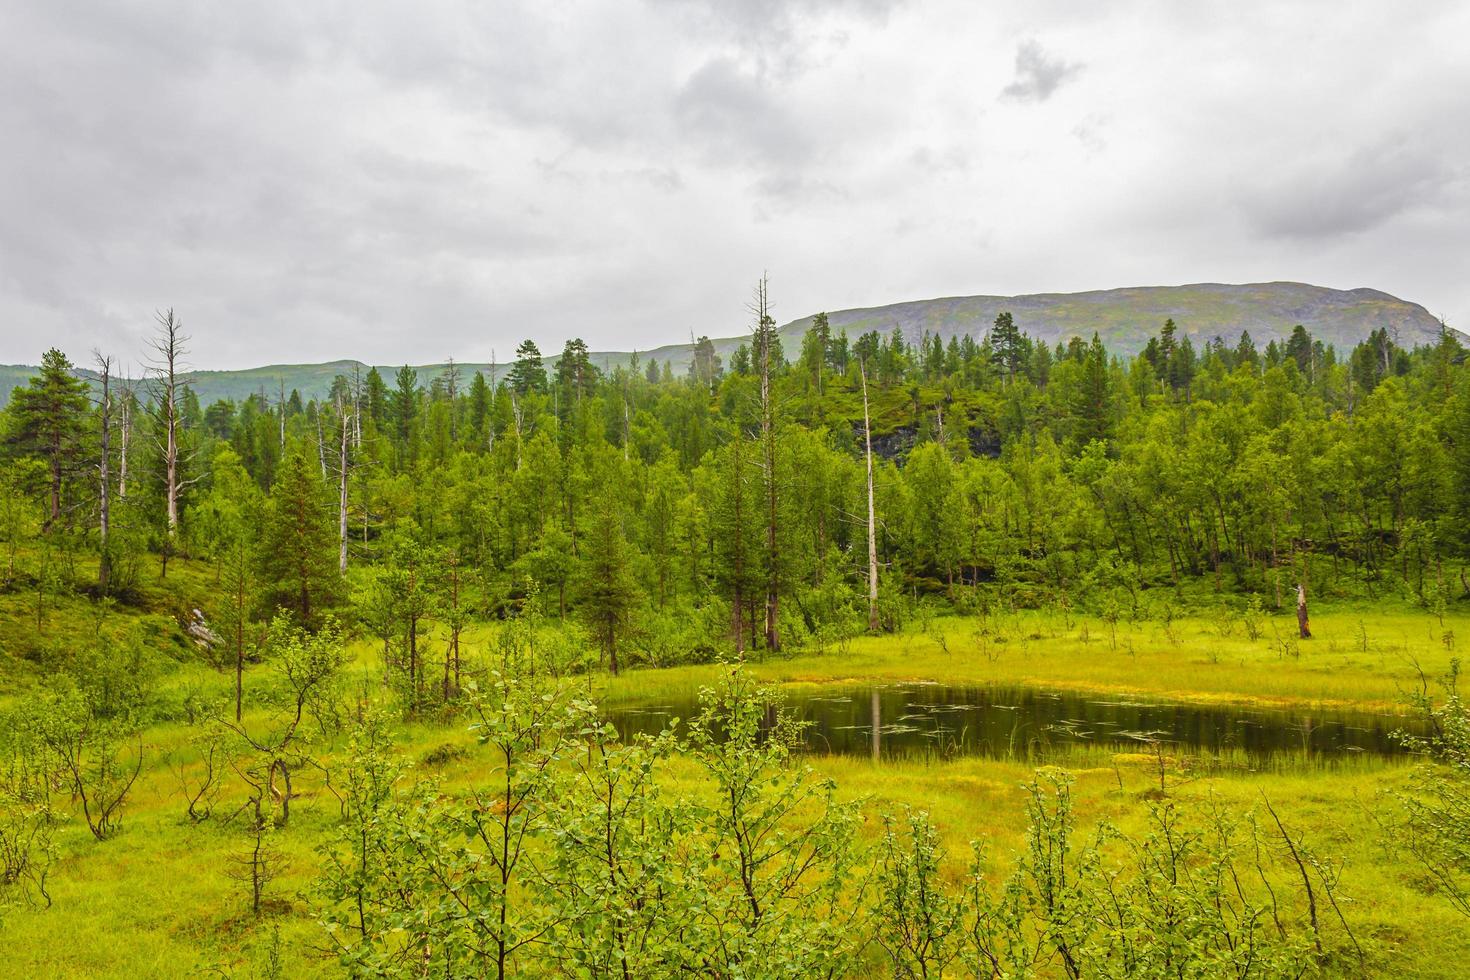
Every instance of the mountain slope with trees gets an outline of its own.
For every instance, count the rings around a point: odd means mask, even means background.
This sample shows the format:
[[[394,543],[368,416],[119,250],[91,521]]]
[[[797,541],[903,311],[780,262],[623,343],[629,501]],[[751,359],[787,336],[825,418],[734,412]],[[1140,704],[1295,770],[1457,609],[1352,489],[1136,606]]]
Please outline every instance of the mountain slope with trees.
[[[1373,330],[1385,329],[1396,344],[1407,349],[1434,342],[1441,323],[1422,306],[1373,289],[1336,290],[1292,281],[1241,285],[1201,284],[1173,287],[1134,287],[1065,294],[948,297],[827,313],[830,329],[855,337],[872,329],[888,335],[896,326],[911,343],[930,332],[946,341],[967,334],[982,339],[999,314],[1007,311],[1028,335],[1051,344],[1097,333],[1111,352],[1129,354],[1140,353],[1159,323],[1172,318],[1198,348],[1216,337],[1233,342],[1244,329],[1260,344],[1288,339],[1295,325],[1302,324],[1314,338],[1343,352],[1366,339]],[[353,359],[314,364],[278,364],[249,369],[189,372],[192,388],[205,403],[221,398],[239,401],[256,394],[282,399],[295,390],[305,399],[324,398],[336,376],[366,375],[371,366]],[[688,371],[699,345],[679,342],[639,353],[640,361],[668,362],[675,374]],[[36,370],[28,366],[0,365],[0,404]],[[590,352],[589,360],[604,371],[631,363],[633,351]],[[807,315],[777,327],[783,342],[796,346],[815,318]],[[510,369],[513,360],[498,364],[463,363],[456,366],[463,375],[478,371],[494,376]],[[747,338],[734,336],[712,338],[713,352],[727,359]],[[413,366],[426,384],[451,371],[448,363]],[[697,328],[700,333],[721,334],[722,328]],[[397,367],[380,365],[376,369],[385,376]],[[548,356],[542,360],[549,368],[556,358]]]
[[[0,416],[0,931],[25,976],[278,975],[937,977],[958,961],[974,976],[1451,976],[1465,956],[1470,718],[1453,686],[1470,585],[1470,367],[1454,333],[1406,349],[1384,328],[1341,352],[1297,325],[1284,340],[1195,341],[1166,318],[1134,356],[1110,351],[1098,334],[1049,344],[1004,310],[978,336],[844,331],[820,314],[795,341],[778,332],[762,281],[749,334],[726,357],[706,340],[687,371],[633,358],[608,370],[575,338],[550,359],[529,339],[502,372],[339,371],[325,395],[203,400],[183,371],[190,341],[172,311],[160,315],[143,385],[85,385],[64,353],[53,348]],[[1426,723],[1417,766],[1370,759],[1257,770],[1246,755],[1196,755],[1142,731],[1137,752],[1054,754],[1039,731],[1005,758],[954,760],[939,745],[919,762],[798,755],[800,727],[756,674],[784,670],[804,684],[926,677],[938,684],[1052,679],[1104,694],[1287,700],[1309,719],[1315,706],[1407,694]],[[650,740],[619,739],[603,694],[645,700],[700,687],[691,720]],[[886,729],[881,705],[871,713],[874,758]]]
[[[900,328],[853,336],[819,314],[797,344],[777,331],[762,292],[753,333],[726,358],[704,343],[697,362],[676,375],[667,362],[632,360],[607,372],[580,340],[569,341],[548,367],[532,340],[495,379],[468,367],[425,378],[412,368],[337,374],[326,396],[208,401],[174,370],[188,355],[172,315],[161,317],[159,359],[141,388],[114,386],[90,401],[64,353],[51,351],[5,413],[6,526],[12,553],[39,540],[62,568],[78,553],[106,554],[109,573],[94,588],[124,596],[150,553],[166,565],[175,554],[252,564],[262,609],[286,609],[312,627],[359,598],[366,621],[398,601],[362,600],[387,582],[405,580],[410,683],[424,683],[412,637],[441,613],[445,584],[415,568],[460,569],[455,602],[502,617],[521,607],[533,591],[550,601],[559,616],[580,618],[595,637],[610,666],[803,643],[827,631],[901,621],[905,604],[925,596],[963,608],[1004,595],[1007,604],[1096,601],[1099,583],[1168,586],[1204,582],[1212,592],[1268,595],[1278,607],[1303,583],[1348,595],[1407,589],[1420,603],[1447,601],[1461,590],[1459,569],[1470,548],[1470,382],[1465,377],[1465,350],[1453,332],[1441,331],[1432,343],[1406,349],[1384,328],[1342,353],[1298,325],[1285,340],[1257,345],[1249,331],[1197,346],[1175,321],[1166,319],[1132,357],[1111,352],[1098,334],[1051,344],[1026,331],[1018,317],[999,313],[984,337],[930,334],[909,341]],[[42,584],[50,571],[12,568],[7,581]]]

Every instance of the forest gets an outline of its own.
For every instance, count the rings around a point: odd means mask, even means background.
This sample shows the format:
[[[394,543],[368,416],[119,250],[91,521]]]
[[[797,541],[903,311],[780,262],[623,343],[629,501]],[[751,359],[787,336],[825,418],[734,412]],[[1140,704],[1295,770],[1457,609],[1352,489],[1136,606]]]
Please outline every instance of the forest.
[[[82,359],[52,348],[0,417],[0,936],[16,976],[1119,977],[1458,976],[1470,945],[1470,716],[1457,693],[1457,645],[1470,603],[1470,370],[1459,334],[1404,350],[1386,328],[1338,351],[1299,326],[1259,349],[1247,331],[1198,346],[1173,320],[1155,325],[1140,356],[1113,354],[1095,336],[1047,346],[1007,312],[981,338],[834,333],[820,314],[795,349],[784,350],[760,283],[747,342],[725,360],[702,338],[687,372],[652,359],[607,369],[575,338],[548,356],[527,339],[502,371],[354,372],[320,398],[281,389],[202,405],[189,385],[190,341],[181,315],[160,311],[138,380],[113,353]],[[1153,728],[1105,740],[1073,717],[965,748],[974,731],[942,726],[926,750],[897,750],[918,723],[879,696],[917,685],[1036,692],[1282,715],[1307,747],[1264,756],[1244,742],[1210,746]],[[1382,750],[1315,750],[1311,730],[1338,715],[1382,730]],[[819,745],[809,707],[838,702],[871,756]]]

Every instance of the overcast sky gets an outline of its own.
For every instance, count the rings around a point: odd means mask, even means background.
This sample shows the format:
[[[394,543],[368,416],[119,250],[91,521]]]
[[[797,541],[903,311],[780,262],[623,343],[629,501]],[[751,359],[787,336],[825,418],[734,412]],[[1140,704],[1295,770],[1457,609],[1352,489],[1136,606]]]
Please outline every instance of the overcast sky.
[[[155,308],[174,306],[193,336],[193,364],[206,369],[354,357],[378,363],[505,359],[526,335],[552,353],[571,335],[598,349],[639,348],[744,330],[750,285],[768,269],[776,317],[946,295],[1067,291],[1129,285],[1292,279],[1339,287],[1372,286],[1418,302],[1462,329],[1470,325],[1470,3],[957,2],[916,0],[558,0],[397,3],[0,0],[0,361],[33,363],[53,343],[83,362],[92,347],[137,359]]]

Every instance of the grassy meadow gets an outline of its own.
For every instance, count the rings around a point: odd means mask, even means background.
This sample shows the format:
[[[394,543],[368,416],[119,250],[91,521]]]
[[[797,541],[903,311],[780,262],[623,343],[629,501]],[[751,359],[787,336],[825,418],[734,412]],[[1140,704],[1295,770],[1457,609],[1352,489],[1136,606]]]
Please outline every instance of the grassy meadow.
[[[1394,710],[1424,674],[1434,677],[1450,667],[1454,634],[1468,635],[1464,616],[1435,617],[1410,607],[1368,608],[1345,604],[1315,611],[1311,641],[1293,641],[1287,616],[1207,614],[1134,622],[1027,611],[981,618],[947,617],[912,622],[901,634],[856,638],[824,649],[750,665],[761,680],[793,688],[924,679],[963,686],[996,683],[1139,695],[1179,701]],[[285,858],[263,917],[252,916],[240,875],[245,833],[227,818],[243,797],[227,783],[212,818],[195,824],[186,815],[180,783],[200,768],[194,727],[182,720],[152,726],[143,733],[144,765],[116,837],[98,843],[78,816],[69,820],[59,836],[60,859],[49,878],[50,908],[17,904],[4,911],[0,975],[24,977],[330,976],[339,971],[312,916],[314,872],[340,807],[323,779],[308,780],[276,845]],[[1165,793],[1182,803],[1260,813],[1268,800],[1296,835],[1342,866],[1340,892],[1351,935],[1329,921],[1325,934],[1362,947],[1369,976],[1461,977],[1470,945],[1462,920],[1392,841],[1389,794],[1403,787],[1410,763],[1361,757],[1336,766],[1198,775],[1178,759],[1168,760]],[[882,834],[881,814],[927,809],[946,842],[943,876],[958,882],[974,839],[987,842],[996,876],[1005,874],[1023,842],[1027,761],[973,757],[878,763],[856,757],[816,756],[808,762],[837,784],[841,798],[865,800],[861,838],[870,845]],[[228,670],[207,667],[172,625],[174,617],[214,589],[211,570],[178,561],[164,583],[151,582],[139,608],[116,607],[99,616],[74,596],[42,610],[38,631],[34,598],[19,592],[0,597],[7,692],[40,683],[56,650],[86,641],[85,630],[142,631],[161,650],[160,698],[175,705],[228,699],[234,681]],[[1091,749],[1070,760],[1080,831],[1106,820],[1128,834],[1143,832],[1148,801],[1161,795],[1155,756]],[[459,718],[398,725],[398,741],[417,775],[432,775],[451,787],[484,777],[491,766]],[[690,692],[729,668],[715,665],[588,675],[588,689],[604,705],[624,704]],[[358,639],[352,643],[349,690],[371,691],[382,676],[374,645]],[[703,793],[693,765],[675,758],[665,774],[672,792]],[[268,710],[258,697],[266,667],[254,664],[247,675],[247,708],[257,716]],[[488,649],[496,627],[482,624],[465,634],[471,661]],[[343,736],[324,738],[317,749],[329,761],[343,752]]]
[[[1420,672],[1431,679],[1445,674],[1456,655],[1456,635],[1466,632],[1465,616],[1439,618],[1405,604],[1374,607],[1344,603],[1313,610],[1311,640],[1297,640],[1294,618],[1262,614],[1249,628],[1238,611],[1223,609],[1213,614],[1111,624],[1092,617],[1027,610],[989,617],[941,617],[913,624],[899,635],[858,637],[820,652],[752,664],[758,676],[781,685],[930,680],[960,685],[997,683],[1113,694],[1131,694],[1189,702],[1290,707],[1338,707],[1391,712],[1405,709],[1405,696],[1420,685]],[[612,702],[656,696],[662,686],[684,691],[711,673],[708,666],[631,673],[608,681],[603,696]]]

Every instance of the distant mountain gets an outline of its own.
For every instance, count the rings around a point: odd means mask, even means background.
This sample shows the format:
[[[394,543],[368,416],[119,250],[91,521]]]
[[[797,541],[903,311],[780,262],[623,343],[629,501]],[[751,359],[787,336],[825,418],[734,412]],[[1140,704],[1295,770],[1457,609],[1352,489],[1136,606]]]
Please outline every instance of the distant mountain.
[[[1111,352],[1137,354],[1168,318],[1198,346],[1217,336],[1233,345],[1245,329],[1262,349],[1269,341],[1285,339],[1297,323],[1306,327],[1314,337],[1341,349],[1353,347],[1376,328],[1386,327],[1406,349],[1436,340],[1440,321],[1421,306],[1371,288],[1340,290],[1291,282],[1236,285],[1207,283],[1170,287],[1137,287],[1070,293],[943,298],[831,313],[828,317],[833,330],[845,329],[852,337],[869,330],[888,332],[898,325],[908,340],[916,339],[926,330],[945,338],[968,333],[979,339],[1001,311],[1011,311],[1020,329],[1051,344],[1077,336],[1088,340],[1096,331]],[[782,327],[783,333],[799,336],[812,322],[810,316]]]
[[[1343,351],[1364,340],[1370,331],[1385,326],[1406,349],[1436,340],[1440,324],[1424,307],[1371,288],[1340,290],[1292,282],[1233,285],[1208,283],[1169,287],[1135,287],[1072,293],[954,297],[904,302],[887,306],[829,312],[833,332],[845,330],[852,339],[872,329],[888,335],[897,326],[910,342],[928,331],[946,339],[967,333],[980,339],[1001,311],[1010,311],[1021,330],[1050,344],[1077,336],[1089,339],[1095,331],[1114,353],[1135,354],[1169,317],[1199,347],[1217,335],[1233,346],[1242,331],[1249,331],[1259,348],[1288,336],[1296,323],[1305,326],[1316,338]],[[369,368],[360,362],[347,360],[307,365],[274,365],[238,371],[197,371],[191,376],[196,392],[205,404],[219,398],[242,399],[253,393],[299,390],[304,398],[324,397],[336,375]],[[641,360],[669,361],[676,372],[686,371],[693,347],[684,342],[638,353]],[[29,367],[0,366],[0,403],[35,370]],[[794,356],[813,317],[806,316],[780,327],[788,355]],[[630,362],[632,352],[596,352],[593,361],[604,368]],[[726,357],[749,338],[733,337],[714,340],[717,351]],[[420,382],[426,384],[445,369],[443,364],[417,366]],[[488,364],[461,363],[464,373],[490,369]],[[395,365],[378,367],[389,384]],[[557,351],[550,351],[546,363],[554,362]]]

